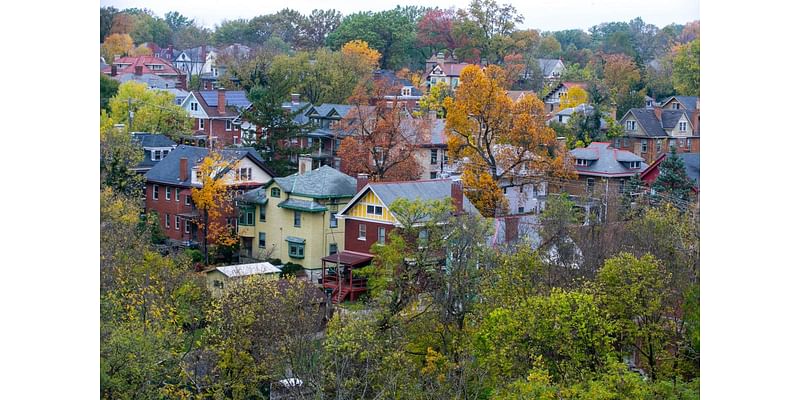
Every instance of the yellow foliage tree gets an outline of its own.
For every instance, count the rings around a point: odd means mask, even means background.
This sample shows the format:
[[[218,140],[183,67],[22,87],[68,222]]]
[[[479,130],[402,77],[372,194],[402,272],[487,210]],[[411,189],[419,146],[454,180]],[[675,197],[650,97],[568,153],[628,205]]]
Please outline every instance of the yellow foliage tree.
[[[474,64],[464,68],[461,75],[461,82],[454,98],[446,98],[443,105],[447,111],[448,148],[452,159],[465,159],[464,173],[472,174],[465,177],[465,192],[473,204],[483,204],[482,214],[489,217],[503,211],[503,203],[497,197],[502,195],[499,185],[502,180],[505,185],[516,185],[533,182],[546,176],[574,176],[567,163],[563,163],[565,149],[558,145],[555,132],[546,124],[547,116],[542,101],[534,96],[526,96],[515,103],[507,94],[504,86],[506,79],[503,69],[492,64],[483,70]]]
[[[564,97],[560,103],[559,111],[567,108],[571,108],[588,102],[588,93],[584,89],[579,86],[574,86],[569,88]]]
[[[236,234],[232,232],[222,220],[223,213],[229,212],[233,209],[232,200],[228,188],[232,181],[230,171],[237,169],[238,161],[227,160],[219,151],[210,151],[197,168],[198,178],[201,183],[201,187],[192,189],[192,198],[196,207],[201,214],[202,221],[198,221],[198,226],[203,232],[205,262],[208,264],[208,242],[211,241],[222,246],[232,246],[238,241]]]
[[[379,61],[381,57],[381,53],[378,51],[370,48],[367,42],[360,40],[354,40],[344,44],[341,49],[341,50],[346,62],[350,63],[351,62],[357,65],[368,67],[372,70],[376,69]]]
[[[153,54],[152,50],[148,47],[146,45],[142,44],[130,51],[131,56],[152,56]]]
[[[106,38],[102,46],[102,51],[107,63],[111,64],[114,60],[114,56],[118,55],[123,56],[128,54],[133,48],[133,39],[127,34],[114,33]]]
[[[113,123],[132,123],[127,130],[132,131],[162,133],[175,139],[181,134],[191,131],[191,120],[187,111],[174,103],[174,95],[162,90],[149,90],[146,84],[134,81],[128,81],[119,86],[117,94],[109,102],[110,116]],[[134,118],[129,117],[132,110]]]

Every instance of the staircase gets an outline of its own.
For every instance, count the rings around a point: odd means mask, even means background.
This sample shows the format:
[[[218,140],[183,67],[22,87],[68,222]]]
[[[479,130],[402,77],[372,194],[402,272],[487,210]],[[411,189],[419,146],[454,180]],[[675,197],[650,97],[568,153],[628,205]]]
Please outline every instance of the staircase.
[[[334,289],[331,295],[331,299],[332,303],[336,304],[341,302],[347,298],[347,297],[350,293],[350,289],[344,288],[340,291],[337,287],[336,289]]]

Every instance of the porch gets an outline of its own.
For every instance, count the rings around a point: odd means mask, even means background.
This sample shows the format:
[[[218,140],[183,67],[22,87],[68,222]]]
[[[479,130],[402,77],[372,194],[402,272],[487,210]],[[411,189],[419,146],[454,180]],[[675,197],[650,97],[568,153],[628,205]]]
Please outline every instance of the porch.
[[[323,275],[319,282],[322,286],[326,294],[330,296],[332,303],[339,303],[344,300],[354,301],[363,293],[367,292],[367,279],[362,277],[353,277],[353,271],[369,264],[374,256],[367,254],[347,251],[343,251],[321,258],[323,270]]]

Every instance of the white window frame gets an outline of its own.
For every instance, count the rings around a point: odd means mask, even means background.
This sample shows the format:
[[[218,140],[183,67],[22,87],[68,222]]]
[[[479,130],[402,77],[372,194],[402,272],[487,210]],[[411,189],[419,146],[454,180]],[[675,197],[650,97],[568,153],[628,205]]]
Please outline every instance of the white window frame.
[[[411,96],[411,90],[413,90],[409,87],[404,87],[403,89],[402,87],[401,95],[404,96]]]
[[[302,226],[302,215],[300,211],[298,210],[294,210],[293,221],[294,225],[292,226],[299,228],[303,227]]]
[[[230,119],[226,119],[225,122],[225,131],[232,131],[232,122]]]
[[[193,111],[198,111],[198,103],[196,102],[191,102],[190,105],[190,110]]]
[[[588,160],[584,159],[576,159],[576,165],[579,166],[588,166]]]
[[[649,139],[642,139],[640,143],[641,147],[641,152],[643,153],[647,153],[648,151],[648,144],[647,140]]]
[[[360,240],[366,240],[366,224],[360,223],[358,229],[359,227],[358,235],[359,235],[357,239]]]
[[[336,217],[334,216],[336,215],[335,212],[330,212],[329,223],[329,228],[338,228],[338,221]]]
[[[178,203],[180,203],[180,195],[179,188],[176,187],[175,190],[175,201]]]
[[[438,164],[438,149],[434,148],[435,149],[430,149],[430,163],[431,165],[435,165]]]
[[[686,138],[686,148],[690,150],[691,150],[691,138]]]
[[[386,228],[384,227],[378,227],[377,233],[378,237],[377,238],[377,242],[380,246],[385,244],[386,234]]]
[[[261,248],[266,248],[266,233],[264,232],[258,232],[258,247]],[[261,240],[263,234],[264,242],[262,247],[262,245]]]
[[[170,228],[170,216],[169,214],[165,214],[165,226],[166,228]]]
[[[681,109],[680,108],[680,104],[676,102],[672,104],[672,109],[677,110]]]
[[[158,191],[159,193],[159,185],[152,185],[152,199],[157,201],[159,196]]]
[[[233,139],[233,143],[234,145],[238,145],[239,143],[239,138],[238,136],[234,136]]]
[[[205,129],[205,120],[203,118],[199,118],[198,121],[198,129],[203,130]]]
[[[687,128],[687,122],[682,121],[680,122],[679,123],[679,131],[682,132],[686,132]]]
[[[152,157],[150,158],[154,161],[160,161],[162,158],[162,153],[160,149],[158,150],[153,150],[151,153]]]
[[[175,217],[175,230],[180,231],[180,218],[177,214]]]
[[[626,120],[626,130],[629,131],[635,131],[636,129],[636,121],[634,120]]]
[[[190,198],[191,196],[187,193],[185,196],[185,203],[183,203],[187,206],[191,205],[190,202]]]
[[[187,220],[185,221],[184,222],[184,233],[189,234],[190,232],[190,228],[189,221]]]
[[[366,211],[368,215],[383,216],[383,207],[378,205],[368,204],[367,207],[367,211]],[[372,208],[372,211],[370,211],[370,208]]]
[[[172,193],[171,187],[167,186],[166,188],[165,186],[165,200],[171,200],[171,191]]]

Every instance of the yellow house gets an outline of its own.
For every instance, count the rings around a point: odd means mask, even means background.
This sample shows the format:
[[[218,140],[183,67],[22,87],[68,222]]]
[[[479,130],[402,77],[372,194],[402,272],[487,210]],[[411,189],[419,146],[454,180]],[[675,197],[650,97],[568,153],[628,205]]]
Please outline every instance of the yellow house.
[[[250,276],[261,275],[265,275],[270,279],[278,279],[281,272],[281,269],[267,262],[233,265],[214,268],[205,272],[207,284],[207,286],[213,297],[217,297],[222,295],[226,289],[240,280]]]
[[[335,253],[344,246],[344,225],[334,217],[342,207],[348,203],[356,191],[356,179],[328,166],[324,166],[314,170],[301,172],[285,177],[274,178],[266,183],[264,187],[248,191],[238,200],[239,214],[238,234],[240,238],[241,256],[258,260],[280,259],[282,263],[301,264],[310,278],[320,278],[321,258]]]

